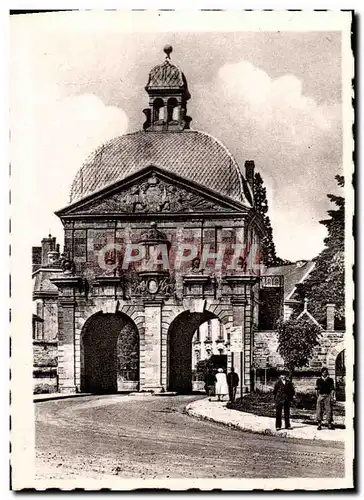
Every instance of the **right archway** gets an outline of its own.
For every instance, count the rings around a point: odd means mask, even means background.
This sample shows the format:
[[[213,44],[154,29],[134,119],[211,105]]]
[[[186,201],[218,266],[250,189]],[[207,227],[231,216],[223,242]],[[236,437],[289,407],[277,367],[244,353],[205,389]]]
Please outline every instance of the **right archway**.
[[[168,331],[168,390],[184,394],[188,394],[192,392],[192,338],[198,327],[210,319],[214,319],[218,317],[209,311],[206,310],[201,313],[186,311],[179,314],[172,322]]]
[[[345,343],[346,342],[342,341],[332,347],[328,352],[326,360],[326,365],[329,371],[329,375],[334,379],[336,388],[336,396],[338,401],[345,401],[346,385],[346,378],[345,355]]]
[[[345,350],[342,350],[338,355],[335,362],[335,377],[336,393],[336,397],[338,401],[345,401],[346,376],[345,357]]]

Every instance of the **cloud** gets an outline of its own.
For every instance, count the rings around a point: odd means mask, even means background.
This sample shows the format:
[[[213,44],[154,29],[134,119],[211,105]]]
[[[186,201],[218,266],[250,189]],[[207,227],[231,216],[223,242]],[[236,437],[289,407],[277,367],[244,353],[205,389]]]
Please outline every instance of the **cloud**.
[[[303,88],[301,80],[291,74],[284,75],[275,79],[271,78],[266,72],[245,61],[234,64],[226,64],[219,69],[217,85],[221,88],[221,93],[231,104],[235,103],[239,110],[246,118],[254,121],[256,126],[263,130],[268,131],[271,136],[292,144],[302,146],[302,138],[305,142],[312,140],[312,136],[319,131],[328,131],[331,126],[330,115],[324,107],[318,106],[312,98],[304,96],[302,92]]]
[[[56,234],[62,243],[63,236],[61,224],[53,212],[69,203],[69,192],[73,178],[87,156],[102,143],[111,138],[125,133],[129,120],[121,108],[106,105],[99,97],[93,94],[86,94],[62,98],[58,87],[50,83],[46,84],[44,80],[34,92],[28,92],[28,102],[23,94],[29,89],[21,87],[21,95],[15,93],[11,112],[12,154],[16,167],[22,168],[29,179],[27,186],[30,202],[29,207],[34,225],[34,245],[50,231]],[[20,146],[22,150],[22,158],[18,153]]]
[[[303,82],[293,74],[285,74],[274,78],[247,60],[222,65],[206,89],[201,86],[197,89],[198,99],[195,113],[198,117],[197,128],[203,128],[224,142],[233,153],[241,166],[248,159],[253,159],[266,184],[271,217],[277,251],[281,257],[295,259],[314,257],[323,248],[324,229],[318,222],[329,207],[325,193],[337,190],[334,176],[342,171],[341,160],[341,106],[337,104],[319,104],[311,97],[305,95]]]

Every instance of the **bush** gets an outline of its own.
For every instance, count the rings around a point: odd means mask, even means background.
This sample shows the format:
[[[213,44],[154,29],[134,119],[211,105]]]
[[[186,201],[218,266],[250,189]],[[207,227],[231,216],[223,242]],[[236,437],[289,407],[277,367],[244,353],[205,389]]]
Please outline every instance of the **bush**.
[[[299,392],[301,393],[297,393],[295,398],[294,405],[296,408],[300,409],[315,410],[316,408],[317,397],[315,393],[311,392],[305,393]]]
[[[56,387],[55,385],[45,384],[37,384],[34,389],[33,392],[33,394],[46,394],[55,393],[56,391]]]

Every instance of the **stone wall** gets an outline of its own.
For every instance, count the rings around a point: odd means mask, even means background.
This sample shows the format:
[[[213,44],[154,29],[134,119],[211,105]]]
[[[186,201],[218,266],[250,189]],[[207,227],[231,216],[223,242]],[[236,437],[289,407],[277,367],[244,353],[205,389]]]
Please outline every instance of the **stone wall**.
[[[33,390],[35,394],[57,392],[58,387],[57,366],[58,362],[57,357],[57,341],[51,341],[33,340]]]
[[[276,331],[259,331],[255,333],[254,364],[256,368],[261,369],[270,366],[279,369],[284,366],[283,360],[277,351],[278,347],[278,335]],[[319,372],[322,366],[328,366],[331,376],[334,376],[335,366],[331,361],[334,356],[330,356],[331,351],[337,346],[342,345],[344,338],[344,331],[323,331],[321,336],[319,345],[315,348],[313,356],[307,368],[302,369],[302,371],[308,371]],[[343,346],[339,349],[342,350]]]

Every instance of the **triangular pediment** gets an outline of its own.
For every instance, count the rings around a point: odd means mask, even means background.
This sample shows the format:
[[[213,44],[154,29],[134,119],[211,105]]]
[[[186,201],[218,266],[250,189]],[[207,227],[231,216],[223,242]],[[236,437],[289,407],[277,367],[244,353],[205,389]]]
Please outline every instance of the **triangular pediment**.
[[[131,176],[86,197],[55,213],[60,217],[83,216],[115,216],[135,214],[168,214],[219,213],[229,212],[239,214],[245,213],[250,209],[235,200],[224,197],[212,190],[154,166],[150,166]]]

